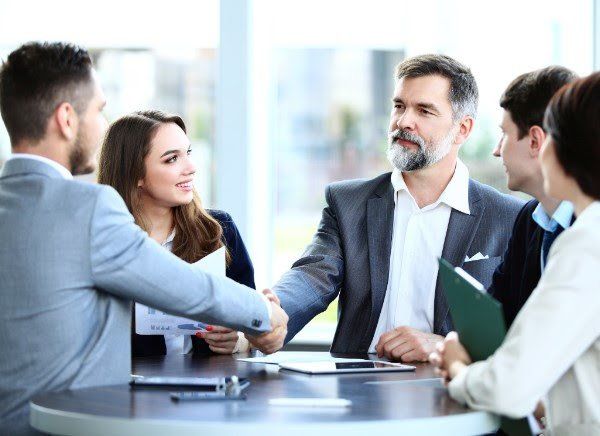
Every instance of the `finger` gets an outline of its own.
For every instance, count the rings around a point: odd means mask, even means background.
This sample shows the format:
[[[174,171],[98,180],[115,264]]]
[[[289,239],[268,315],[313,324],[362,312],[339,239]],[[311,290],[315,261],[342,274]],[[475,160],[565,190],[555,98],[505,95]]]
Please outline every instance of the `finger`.
[[[445,346],[444,342],[440,341],[435,344],[435,347],[438,353],[443,354],[445,350]]]
[[[431,352],[428,358],[429,362],[437,367],[439,367],[441,362],[441,359],[439,354],[435,352]]]
[[[238,337],[237,332],[233,332],[229,333],[206,333],[202,336],[205,340],[220,341],[224,342],[227,341],[237,341]]]
[[[232,347],[220,347],[209,345],[210,350],[216,353],[221,354],[232,354],[234,348]]]
[[[386,333],[382,335],[381,336],[376,346],[376,350],[378,354],[379,358],[380,357],[384,355],[384,348],[387,343],[395,339],[399,336],[399,333],[394,330],[391,331]]]
[[[404,336],[400,336],[392,339],[387,342],[383,345],[383,354],[390,359],[394,357],[398,351],[406,352],[413,348],[412,346],[406,349],[406,347],[402,348],[405,344],[409,343],[408,339]],[[398,358],[401,355],[397,355]]]
[[[273,302],[277,304],[278,305],[280,305],[280,301],[276,294],[271,290],[269,289],[263,289],[262,293],[266,296],[268,300]]]
[[[459,341],[458,334],[458,333],[454,331],[450,331],[446,336],[445,341],[452,341],[457,342]]]
[[[231,329],[226,327],[220,326],[215,326],[213,325],[211,330],[208,332],[213,333],[230,333],[234,331],[234,330]]]
[[[425,354],[420,350],[415,348],[416,349],[410,350],[411,351],[405,353],[400,356],[400,361],[405,362],[426,362],[427,360],[427,355]]]
[[[234,339],[234,337],[237,341],[237,333],[234,334],[230,333],[212,333],[206,332],[208,333],[204,333],[203,337],[205,340],[218,341],[230,341]]]
[[[204,339],[207,343],[207,344],[219,347],[227,347],[231,346],[234,347],[237,342],[237,340],[223,341],[216,341],[208,339]]]

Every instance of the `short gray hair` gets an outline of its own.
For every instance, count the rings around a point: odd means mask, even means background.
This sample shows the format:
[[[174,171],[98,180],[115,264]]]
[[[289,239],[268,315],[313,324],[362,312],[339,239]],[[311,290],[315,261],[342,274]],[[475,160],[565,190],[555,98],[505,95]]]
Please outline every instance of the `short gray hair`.
[[[405,77],[410,78],[421,77],[431,75],[439,75],[448,79],[450,83],[449,99],[453,110],[453,117],[455,121],[465,116],[476,117],[478,102],[478,89],[475,79],[470,70],[470,69],[449,56],[436,54],[427,54],[413,57],[405,60],[396,66],[395,75],[395,79],[399,80]]]

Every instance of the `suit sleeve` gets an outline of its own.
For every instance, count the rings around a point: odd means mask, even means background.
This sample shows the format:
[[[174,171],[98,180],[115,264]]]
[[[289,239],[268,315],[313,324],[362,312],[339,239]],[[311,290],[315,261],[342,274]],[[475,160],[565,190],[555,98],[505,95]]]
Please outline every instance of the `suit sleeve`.
[[[311,242],[300,259],[293,264],[291,269],[284,274],[273,289],[281,300],[281,305],[289,316],[287,341],[291,340],[313,317],[325,310],[338,294],[342,284],[344,273],[344,260],[340,234],[330,186],[326,190],[326,197],[327,205],[323,211],[321,220],[318,229]]]
[[[508,327],[512,324],[515,310],[518,311],[514,306],[518,304],[518,297],[513,293],[517,291],[511,288],[511,283],[514,283],[513,276],[515,272],[515,263],[524,261],[523,257],[527,247],[523,247],[523,243],[525,239],[523,232],[523,227],[528,219],[529,212],[528,203],[519,212],[514,223],[508,245],[500,263],[493,274],[491,285],[488,289],[488,293],[502,304],[505,321]]]
[[[112,188],[102,187],[97,198],[90,228],[92,277],[97,287],[118,297],[133,300],[169,313],[224,326],[252,334],[258,334],[270,330],[270,321],[266,304],[258,293],[227,278],[218,277],[207,274],[178,258],[151,239],[135,224],[122,199]]]

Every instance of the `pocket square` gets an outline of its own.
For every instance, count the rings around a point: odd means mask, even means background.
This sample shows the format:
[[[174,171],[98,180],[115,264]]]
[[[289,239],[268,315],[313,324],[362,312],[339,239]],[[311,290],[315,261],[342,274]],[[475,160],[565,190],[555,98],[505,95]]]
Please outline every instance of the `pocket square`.
[[[468,262],[480,260],[489,259],[489,256],[487,255],[484,256],[481,252],[478,252],[478,253],[474,255],[470,258],[467,256],[466,255],[464,263]]]

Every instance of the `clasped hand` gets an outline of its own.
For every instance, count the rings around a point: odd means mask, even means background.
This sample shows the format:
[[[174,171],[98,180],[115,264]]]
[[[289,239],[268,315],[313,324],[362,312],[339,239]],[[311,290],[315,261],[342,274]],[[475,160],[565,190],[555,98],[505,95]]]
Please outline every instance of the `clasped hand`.
[[[269,301],[272,309],[271,320],[271,331],[262,334],[258,336],[245,335],[252,346],[259,349],[262,353],[269,354],[274,353],[283,347],[285,338],[287,334],[287,327],[288,317],[285,311],[280,306],[280,301],[276,295],[270,289],[264,289],[263,293]]]

